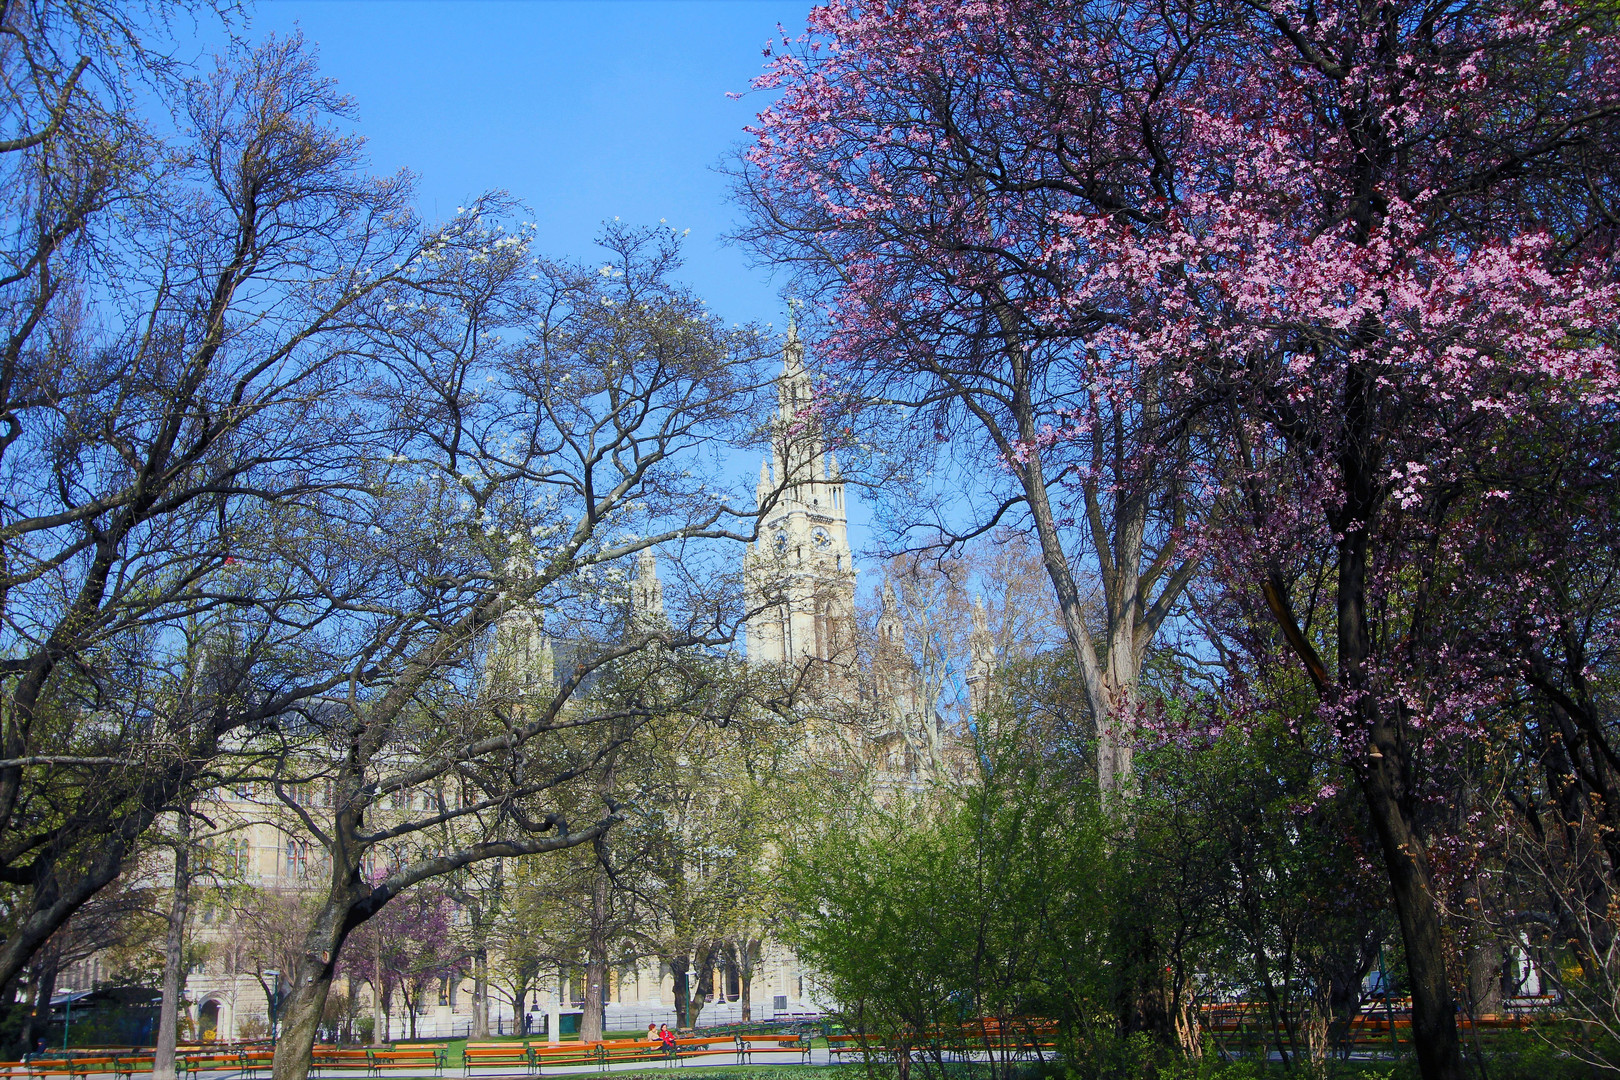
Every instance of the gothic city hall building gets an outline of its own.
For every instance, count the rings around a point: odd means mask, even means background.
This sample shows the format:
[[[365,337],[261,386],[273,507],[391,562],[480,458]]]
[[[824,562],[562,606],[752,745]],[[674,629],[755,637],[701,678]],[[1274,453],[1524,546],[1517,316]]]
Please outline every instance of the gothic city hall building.
[[[799,753],[836,759],[872,799],[921,790],[958,767],[968,753],[957,727],[944,720],[915,663],[894,587],[886,578],[864,618],[857,609],[858,572],[850,538],[848,493],[836,456],[827,450],[812,408],[812,374],[797,334],[790,328],[776,385],[776,410],[767,425],[771,444],[757,474],[757,535],[742,554],[745,670],[787,685]],[[207,812],[218,837],[206,857],[217,883],[194,900],[190,931],[196,959],[186,978],[184,1039],[229,1041],[260,1037],[268,1033],[267,989],[277,980],[276,937],[284,938],[291,958],[305,901],[327,885],[325,849],[303,824],[331,806],[332,788],[317,781],[291,787],[291,809],[288,785],[245,781],[218,790]],[[517,909],[511,896],[529,871],[508,858],[445,886],[450,936],[467,945],[431,973],[402,974],[380,1004],[361,964],[333,985],[349,1018],[326,1035],[449,1038],[482,1033],[474,1013],[483,1001],[489,1033],[565,1035],[577,1029],[586,991],[583,962],[565,956],[568,927],[547,925],[579,918],[564,904]],[[633,925],[622,930],[604,987],[604,1030],[644,1030],[647,1024],[677,1024],[677,993],[699,994],[698,1027],[741,1021],[744,979],[754,1022],[817,1014],[834,1005],[819,992],[816,978],[766,924],[743,965],[734,948],[685,949],[689,968],[682,972]],[[537,611],[516,610],[496,624],[484,668],[546,695],[581,646]],[[658,555],[643,550],[628,583],[629,625],[658,623],[666,618]],[[983,710],[997,663],[982,604],[975,608],[965,679],[971,712]],[[57,987],[85,991],[118,975],[116,957],[97,954],[63,968]],[[379,812],[428,811],[431,793],[402,791]],[[470,924],[504,904],[504,930],[477,939]],[[720,842],[692,837],[689,874],[701,874],[704,853]],[[529,975],[513,978],[513,951],[533,953]],[[387,923],[395,934],[427,934],[402,916]],[[532,858],[533,867],[562,866],[556,853]],[[576,865],[590,862],[589,846],[577,850]],[[670,750],[683,764],[695,749]],[[376,967],[388,964],[374,941]],[[478,893],[504,888],[506,899]]]

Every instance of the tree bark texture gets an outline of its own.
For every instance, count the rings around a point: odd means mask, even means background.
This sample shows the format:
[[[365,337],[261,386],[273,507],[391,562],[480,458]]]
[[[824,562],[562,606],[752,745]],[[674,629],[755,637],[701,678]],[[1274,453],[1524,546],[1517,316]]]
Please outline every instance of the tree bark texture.
[[[583,1012],[580,1028],[580,1037],[583,1042],[601,1041],[603,1035],[606,981],[608,964],[609,881],[605,870],[599,863],[593,871],[588,932],[586,947],[586,981]]]
[[[35,985],[33,998],[25,1013],[25,1018],[20,1038],[23,1053],[28,1053],[43,1049],[48,1032],[51,1013],[51,1003],[58,971],[54,949],[41,950],[36,960],[39,971],[34,981]],[[71,1031],[64,1030],[64,1046]]]
[[[184,975],[184,937],[189,908],[191,818],[183,808],[177,823],[177,841],[175,845],[173,887],[165,947],[160,1015],[153,1061],[153,1080],[174,1080],[176,1073],[175,1064],[180,1002]]]
[[[373,1040],[374,1045],[381,1046],[386,1045],[388,1038],[388,1019],[381,954],[381,935],[373,935],[373,966],[372,1001],[374,1025]]]
[[[481,946],[474,950],[474,1013],[471,1030],[473,1039],[484,1040],[489,1039],[488,972],[488,956],[487,949]]]
[[[1455,1003],[1448,980],[1440,917],[1425,847],[1404,792],[1411,770],[1396,719],[1369,679],[1368,668],[1373,655],[1373,636],[1366,591],[1369,565],[1370,528],[1378,509],[1369,387],[1363,374],[1352,367],[1346,379],[1346,412],[1350,434],[1339,462],[1346,502],[1335,526],[1339,533],[1337,615],[1340,705],[1350,745],[1365,737],[1367,749],[1356,771],[1382,851],[1404,943],[1413,1005],[1412,1037],[1423,1080],[1464,1080],[1466,1075],[1456,1023]]]
[[[689,1005],[690,1000],[689,959],[685,956],[671,958],[670,964],[673,986],[672,991],[676,1013],[676,1030],[686,1029],[692,1026]]]

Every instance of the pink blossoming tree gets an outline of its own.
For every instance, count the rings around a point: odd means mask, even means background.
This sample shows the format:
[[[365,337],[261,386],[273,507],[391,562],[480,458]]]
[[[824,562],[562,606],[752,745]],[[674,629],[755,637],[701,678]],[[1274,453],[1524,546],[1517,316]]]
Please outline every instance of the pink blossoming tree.
[[[1155,599],[1109,581],[1133,550],[1150,586],[1170,549],[1256,601],[1310,678],[1368,806],[1381,846],[1408,959],[1419,1064],[1427,1080],[1462,1076],[1432,860],[1422,816],[1453,740],[1484,735],[1479,718],[1533,673],[1536,656],[1559,650],[1557,600],[1520,562],[1509,576],[1499,509],[1528,493],[1507,461],[1527,440],[1556,448],[1566,421],[1603,425],[1616,391],[1612,265],[1618,40],[1593,14],[1562,5],[1228,2],[1197,8],[1008,0],[1000,3],[820,7],[759,84],[784,91],[756,128],[748,186],[766,253],[793,262],[827,307],[833,365],[926,384],[919,405],[948,398],[977,419],[1023,487],[1099,724],[1099,774],[1108,783],[1109,731],[1134,704],[1088,665],[1114,666],[1120,600],[1150,635]],[[1071,570],[1035,509],[1045,497],[1050,522],[1085,521],[1110,608],[1102,651],[1078,622]],[[1296,576],[1313,566],[1325,615],[1301,617]],[[1160,507],[1158,545],[1139,546],[1131,506]],[[1460,601],[1484,594],[1502,601],[1487,615]]]

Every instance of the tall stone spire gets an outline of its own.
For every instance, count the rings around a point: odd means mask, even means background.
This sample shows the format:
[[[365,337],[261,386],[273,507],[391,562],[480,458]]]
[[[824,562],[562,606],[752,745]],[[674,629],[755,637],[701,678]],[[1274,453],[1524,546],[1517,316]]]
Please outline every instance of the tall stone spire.
[[[995,643],[989,628],[988,615],[981,596],[975,596],[972,616],[973,627],[969,639],[969,660],[967,677],[970,711],[975,717],[988,713],[997,663]]]
[[[829,476],[820,425],[814,410],[813,379],[795,321],[791,321],[784,341],[782,373],[777,381],[777,411],[769,425],[772,455],[762,464],[757,490],[759,507],[771,505],[745,563],[745,584],[749,611],[746,646],[751,663],[798,665],[812,659],[847,663],[852,659],[855,573],[849,544],[843,479]]]
[[[791,324],[784,345],[782,374],[778,381],[778,413],[773,428],[773,450],[776,480],[780,483],[803,486],[827,479],[821,434],[812,412],[814,401],[814,380],[805,363],[805,349],[795,327]]]

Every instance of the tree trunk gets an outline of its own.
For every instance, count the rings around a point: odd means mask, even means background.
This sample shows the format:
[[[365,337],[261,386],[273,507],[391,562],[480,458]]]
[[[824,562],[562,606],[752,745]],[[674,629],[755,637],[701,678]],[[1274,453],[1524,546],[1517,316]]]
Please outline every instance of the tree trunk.
[[[610,884],[605,870],[598,864],[594,872],[592,886],[590,924],[588,930],[585,998],[580,1027],[580,1037],[583,1042],[598,1042],[603,1038],[605,995],[608,960],[608,892]]]
[[[1425,848],[1402,794],[1411,774],[1396,717],[1383,704],[1367,670],[1373,657],[1373,635],[1366,593],[1371,531],[1378,507],[1373,446],[1369,377],[1352,365],[1346,380],[1347,448],[1338,461],[1344,484],[1344,504],[1333,524],[1340,535],[1336,607],[1340,702],[1345,702],[1347,744],[1353,748],[1365,737],[1367,750],[1354,763],[1382,849],[1405,948],[1413,1005],[1412,1033],[1422,1080],[1464,1080],[1466,1075],[1456,1023],[1455,1004],[1448,981],[1439,913]]]
[[[23,1002],[15,1004],[11,1004],[4,1015],[8,1021],[13,1016],[17,1017],[15,1034],[16,1044],[11,1050],[11,1057],[24,1058],[35,1051],[33,1043],[33,1029],[39,991],[39,978],[31,976],[26,982],[26,987]]]
[[[1119,752],[1122,732],[1116,730],[1115,704],[1107,688],[1097,646],[1084,617],[1083,602],[1064,548],[1047,492],[1043,468],[1037,452],[1030,450],[1018,473],[1042,551],[1042,561],[1052,584],[1067,638],[1081,672],[1088,705],[1096,731],[1096,752],[1099,790],[1106,805],[1111,803],[1116,793],[1129,783],[1129,776],[1122,773]],[[1032,418],[1027,445],[1034,446],[1035,425]]]
[[[1469,950],[1467,958],[1470,1006],[1475,1018],[1494,1016],[1500,1013],[1503,1007],[1502,972],[1505,960],[1504,951],[1499,941],[1490,939],[1476,945]]]
[[[36,998],[32,1027],[36,1045],[48,1040],[55,984],[59,973],[57,963],[53,959],[48,961],[41,976],[39,993]],[[63,1038],[63,1046],[67,1047],[71,1033],[71,1004],[65,1007],[65,1018]]]
[[[1456,1024],[1455,1005],[1447,977],[1442,933],[1423,844],[1400,806],[1388,774],[1397,767],[1395,743],[1392,738],[1382,748],[1384,759],[1365,771],[1362,784],[1382,848],[1403,937],[1413,1004],[1412,1033],[1422,1080],[1464,1080],[1465,1074]]]
[[[737,948],[737,959],[739,974],[740,1004],[740,1018],[743,1023],[751,1023],[751,992],[753,973],[763,942],[745,937],[739,940]]]
[[[580,1023],[580,1037],[582,1042],[597,1042],[602,1040],[603,1034],[604,985],[606,973],[606,959],[593,953],[586,965],[586,984],[583,1011]]]
[[[31,1003],[24,1015],[24,1022],[20,1039],[24,1053],[34,1053],[42,1049],[49,1031],[49,1022],[51,1014],[51,1000],[57,975],[57,966],[54,960],[56,949],[40,950],[36,957],[39,967],[39,974],[34,981],[35,989]],[[70,1017],[71,1009],[69,1005],[68,1012]]]
[[[307,1080],[311,1065],[312,1053],[332,983],[336,959],[346,938],[356,924],[350,922],[354,903],[352,895],[335,886],[317,913],[304,939],[304,948],[292,977],[291,988],[281,1008],[281,1033],[276,1043],[272,1068],[273,1080]]]
[[[476,1040],[487,1040],[489,1036],[488,973],[487,950],[480,946],[474,950],[474,1013],[471,1029],[471,1037]]]
[[[697,1020],[707,1002],[705,984],[712,988],[714,977],[714,943],[708,943],[698,950],[695,969],[698,977],[693,985],[687,1011],[688,1025],[694,1030],[697,1026]]]
[[[689,974],[690,960],[685,956],[671,958],[670,964],[673,984],[672,991],[676,1013],[676,1030],[690,1028],[689,1017],[690,985]]]
[[[153,1080],[174,1080],[179,1011],[183,979],[183,955],[184,935],[188,914],[190,875],[189,859],[190,851],[191,820],[187,807],[182,807],[178,820],[178,836],[175,849],[173,887],[165,947],[161,1005],[152,1072]]]
[[[386,1006],[387,997],[384,992],[385,978],[382,969],[381,934],[372,934],[373,948],[373,980],[372,984],[374,1028],[373,1041],[375,1045],[382,1046],[387,1043],[388,1027],[388,1018]]]
[[[1043,565],[1051,582],[1066,635],[1077,662],[1095,729],[1095,751],[1099,790],[1104,807],[1116,807],[1134,791],[1135,710],[1141,666],[1147,645],[1192,574],[1192,564],[1170,567],[1173,546],[1166,546],[1155,560],[1157,568],[1144,577],[1142,563],[1149,502],[1141,485],[1115,472],[1118,484],[1107,519],[1095,478],[1085,489],[1085,524],[1097,562],[1107,621],[1100,644],[1086,623],[1083,600],[1052,508],[1039,445],[1042,421],[1031,390],[1034,369],[1027,354],[1020,319],[1004,296],[997,295],[991,303],[1000,326],[1013,385],[1009,408],[1016,427],[1016,447],[993,415],[969,393],[962,401],[973,412],[1007,460],[1019,462],[1015,471],[1040,544]],[[1156,391],[1149,379],[1137,387],[1145,424],[1158,412]],[[1132,447],[1115,442],[1114,455],[1130,457]],[[1104,446],[1096,446],[1097,464],[1103,464]],[[1161,582],[1157,599],[1150,596],[1155,581]],[[1130,440],[1122,431],[1112,438]]]

